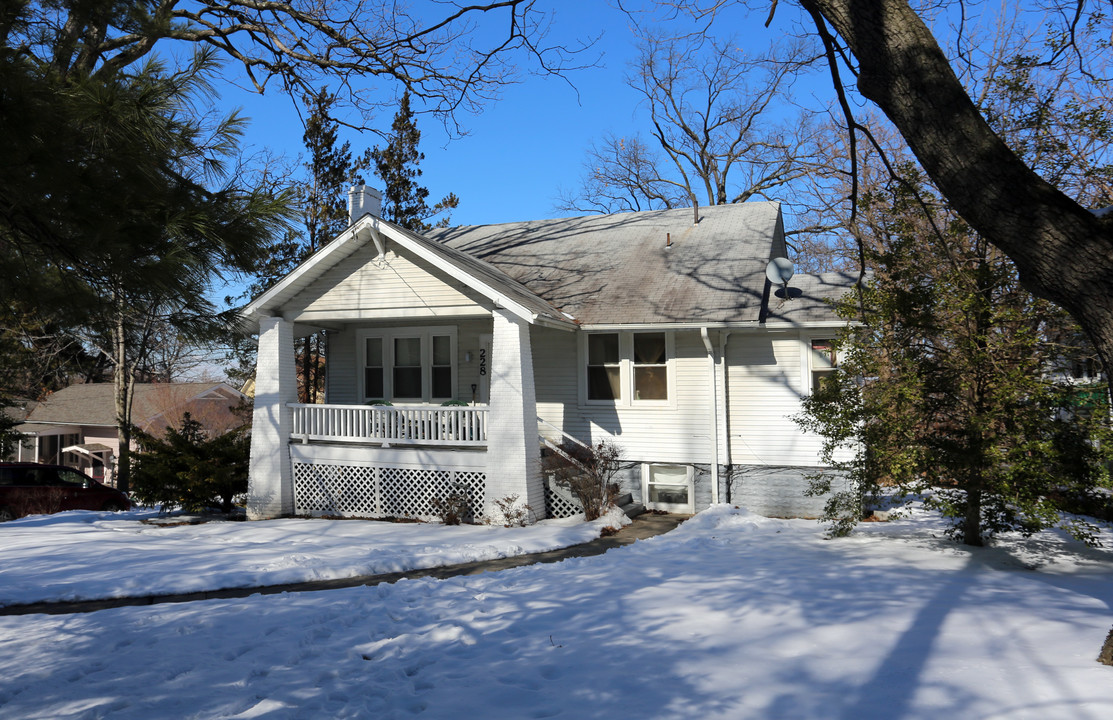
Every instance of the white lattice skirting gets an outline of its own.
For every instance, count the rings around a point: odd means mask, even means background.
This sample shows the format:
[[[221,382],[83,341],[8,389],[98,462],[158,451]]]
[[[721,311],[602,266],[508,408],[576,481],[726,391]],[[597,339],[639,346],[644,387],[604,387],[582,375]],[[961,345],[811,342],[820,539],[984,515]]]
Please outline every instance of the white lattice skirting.
[[[548,517],[555,518],[564,518],[583,513],[582,507],[567,488],[560,487],[552,477],[546,477],[544,487],[545,500]]]
[[[299,515],[327,515],[361,517],[402,517],[428,520],[438,517],[432,502],[437,498],[444,499],[457,490],[464,495],[473,516],[479,516],[483,510],[486,477],[484,472],[472,470],[437,470],[365,465],[303,463],[294,461],[293,468],[295,512]]]

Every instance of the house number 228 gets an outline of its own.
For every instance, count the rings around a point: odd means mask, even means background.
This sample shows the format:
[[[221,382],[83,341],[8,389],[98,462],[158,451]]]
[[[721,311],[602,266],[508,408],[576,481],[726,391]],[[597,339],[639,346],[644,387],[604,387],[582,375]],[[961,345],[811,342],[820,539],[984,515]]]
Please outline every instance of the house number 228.
[[[480,349],[479,354],[479,372],[480,376],[486,376],[487,372],[487,360],[486,349]]]

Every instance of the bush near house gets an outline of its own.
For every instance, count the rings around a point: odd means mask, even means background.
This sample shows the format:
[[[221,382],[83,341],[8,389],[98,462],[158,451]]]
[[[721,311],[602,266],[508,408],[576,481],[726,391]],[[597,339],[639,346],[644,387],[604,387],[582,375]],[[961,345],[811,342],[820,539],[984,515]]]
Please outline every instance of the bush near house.
[[[603,516],[613,506],[618,495],[618,486],[611,481],[622,466],[622,449],[608,439],[589,447],[567,444],[562,447],[567,466],[555,474],[556,482],[569,489],[580,502],[587,522]]]
[[[209,437],[200,423],[194,420],[186,413],[179,429],[168,428],[164,438],[158,438],[140,431],[136,433],[144,452],[133,456],[132,495],[139,503],[158,506],[162,509],[178,507],[191,512],[217,506],[225,513],[232,511],[233,497],[247,492],[250,449],[250,437],[245,426]]]

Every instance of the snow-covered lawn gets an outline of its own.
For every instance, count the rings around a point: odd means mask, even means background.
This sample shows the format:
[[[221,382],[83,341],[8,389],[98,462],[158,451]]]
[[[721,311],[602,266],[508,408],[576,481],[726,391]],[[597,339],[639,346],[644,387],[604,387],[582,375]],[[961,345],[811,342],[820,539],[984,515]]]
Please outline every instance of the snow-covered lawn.
[[[285,519],[255,522],[212,522],[195,525],[153,525],[141,521],[159,518],[156,511],[139,510],[125,513],[78,511],[30,517],[0,525],[0,606],[46,601],[97,599],[179,593],[333,579],[442,566],[552,550],[593,540],[607,523],[617,526],[624,518],[603,518],[588,525],[580,518],[544,521],[528,527],[511,529],[486,526],[445,527],[437,524],[297,519]]]
[[[892,523],[864,525],[853,538],[826,541],[816,522],[761,519],[740,510],[718,507],[699,515],[674,532],[599,556],[441,581],[425,579],[371,587],[108,610],[83,615],[0,617],[0,714],[5,718],[481,718],[986,718],[1101,720],[1113,717],[1113,668],[1094,661],[1113,622],[1113,551],[1085,549],[1053,532],[1025,541],[1009,537],[991,549],[966,550],[940,538],[940,522],[926,513]],[[129,565],[108,561],[95,583],[128,583]],[[250,532],[270,533],[269,527],[249,524],[224,538],[232,549],[257,541]],[[229,553],[225,571],[255,571],[262,555]],[[405,542],[434,546],[455,529],[427,527],[424,541],[410,536]],[[186,559],[188,552],[168,549],[167,572]],[[45,524],[39,544],[67,538]],[[24,549],[19,571],[28,583],[35,570],[21,567],[34,553]],[[295,557],[303,549],[274,547],[274,557]],[[0,526],[0,544],[6,547],[13,525]],[[222,545],[214,539],[198,545],[197,555]],[[354,532],[337,522],[321,534]],[[0,585],[15,568],[3,558]]]

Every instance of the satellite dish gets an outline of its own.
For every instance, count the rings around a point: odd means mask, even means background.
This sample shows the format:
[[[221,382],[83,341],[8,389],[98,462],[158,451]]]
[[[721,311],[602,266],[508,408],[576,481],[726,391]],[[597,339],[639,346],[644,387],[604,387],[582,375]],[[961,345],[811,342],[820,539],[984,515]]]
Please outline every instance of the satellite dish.
[[[786,286],[788,282],[794,274],[794,270],[792,262],[786,258],[778,257],[769,261],[766,270],[766,276],[772,284],[780,286]]]

